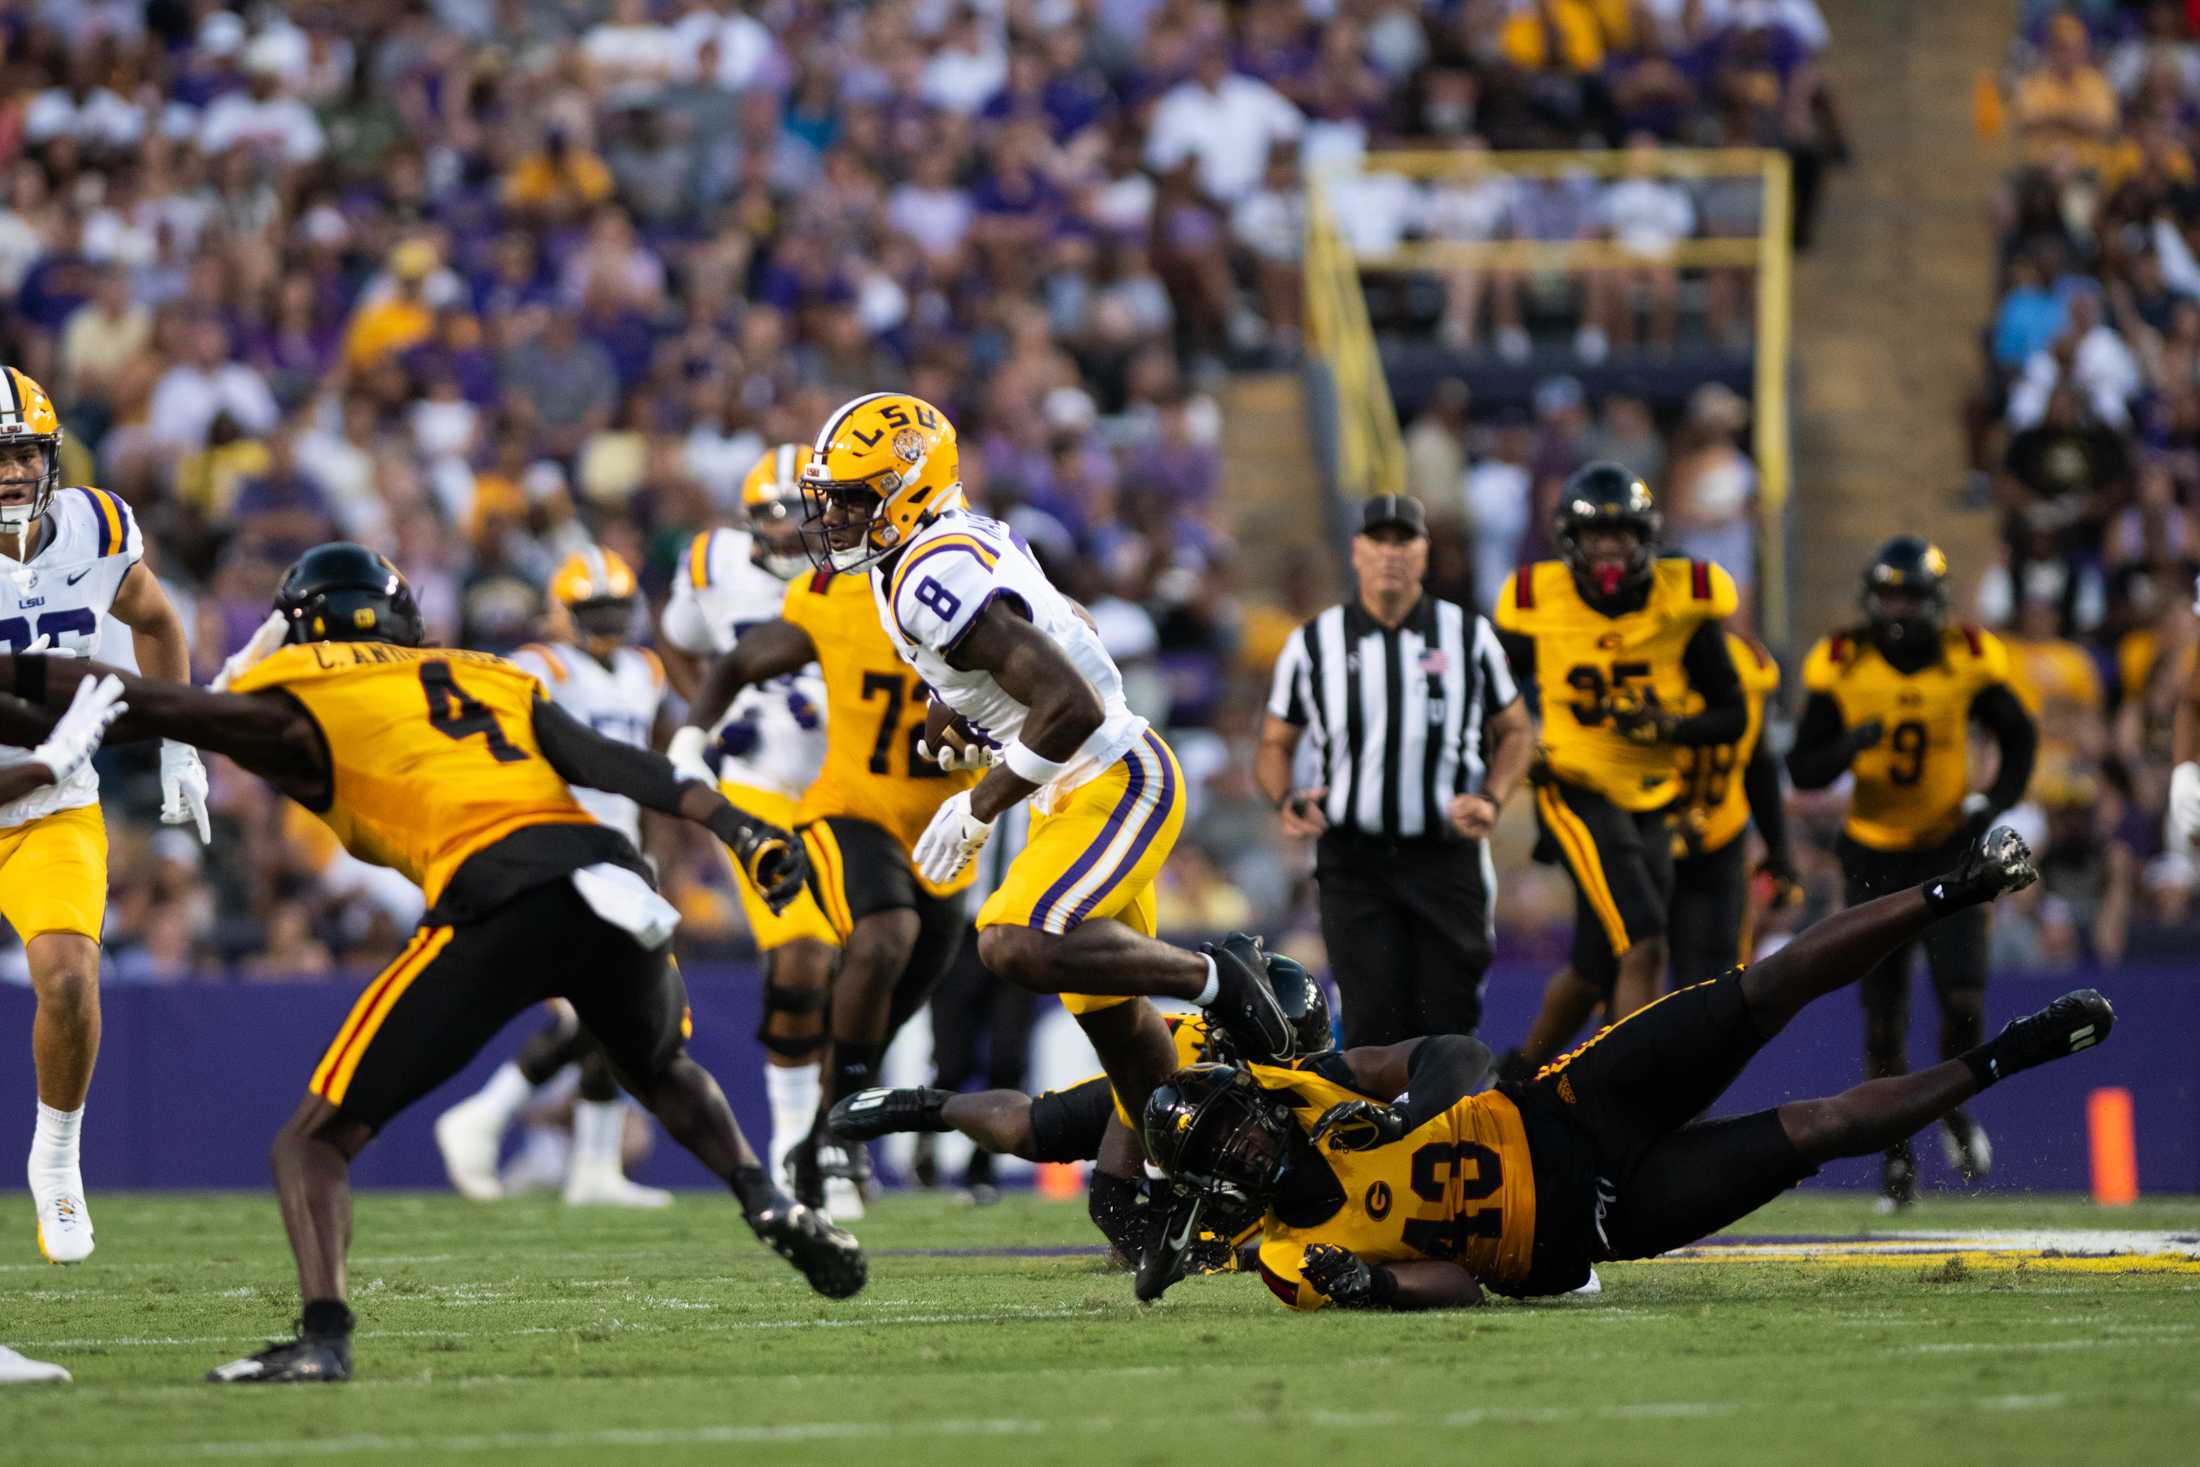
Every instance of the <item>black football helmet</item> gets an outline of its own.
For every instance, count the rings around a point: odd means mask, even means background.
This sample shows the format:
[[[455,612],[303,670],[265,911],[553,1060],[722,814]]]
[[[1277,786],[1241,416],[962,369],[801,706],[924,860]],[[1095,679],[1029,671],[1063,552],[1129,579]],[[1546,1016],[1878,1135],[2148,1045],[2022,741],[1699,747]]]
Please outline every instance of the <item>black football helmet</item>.
[[[286,642],[351,641],[382,642],[411,647],[421,645],[425,631],[411,588],[392,562],[355,542],[330,542],[311,549],[285,570],[273,606],[289,620]]]
[[[1304,1146],[1304,1137],[1283,1102],[1270,1096],[1247,1070],[1229,1064],[1199,1064],[1179,1070],[1150,1093],[1142,1118],[1143,1139],[1150,1159],[1172,1182],[1246,1206],[1262,1207],[1273,1194],[1295,1152]]]
[[[1568,479],[1554,515],[1554,540],[1582,595],[1593,603],[1609,602],[1648,583],[1652,572],[1663,520],[1649,486],[1627,469],[1609,461],[1586,465]],[[1582,535],[1593,529],[1632,531],[1638,539],[1633,551],[1618,565],[1592,563],[1581,542]]]
[[[1919,658],[1937,645],[1946,621],[1948,561],[1941,549],[1918,535],[1902,534],[1886,542],[1864,571],[1860,600],[1871,639],[1888,658]]]

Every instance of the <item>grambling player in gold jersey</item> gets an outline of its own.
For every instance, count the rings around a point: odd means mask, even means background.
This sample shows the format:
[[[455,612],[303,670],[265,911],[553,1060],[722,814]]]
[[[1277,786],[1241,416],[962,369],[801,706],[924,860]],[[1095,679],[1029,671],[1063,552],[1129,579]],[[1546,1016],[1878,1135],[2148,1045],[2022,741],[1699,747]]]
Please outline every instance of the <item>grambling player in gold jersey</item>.
[[[927,1087],[868,1090],[839,1101],[830,1116],[834,1136],[864,1143],[890,1134],[959,1132],[982,1152],[1042,1163],[1113,1160],[1112,1151],[1135,1167],[1145,1159],[1133,1132],[1118,1120],[1112,1087],[1103,1073],[1070,1086],[1033,1095],[1011,1089],[963,1092]],[[1230,1264],[1230,1242],[1246,1228],[1204,1206],[1173,1228],[1162,1222],[1178,1199],[1165,1195],[1156,1200],[1147,1188],[1146,1217],[1111,1238],[1121,1262],[1139,1267],[1138,1298],[1151,1301],[1188,1271],[1203,1272]],[[1278,1003],[1292,1028],[1296,1054],[1309,1058],[1331,1052],[1335,1045],[1332,1011],[1325,992],[1300,963],[1271,953],[1267,972]],[[1203,1013],[1167,1017],[1178,1063],[1185,1066],[1235,1059],[1234,1047]],[[1153,1246],[1156,1226],[1179,1237],[1175,1248]],[[1116,1221],[1096,1206],[1093,1220],[1108,1231]],[[1205,1248],[1187,1247],[1204,1234]]]
[[[983,751],[935,752],[924,742],[927,691],[887,640],[864,577],[818,570],[789,579],[777,619],[745,627],[733,648],[708,669],[689,709],[690,727],[709,728],[744,690],[816,663],[825,686],[826,747],[821,767],[795,806],[793,818],[810,856],[812,892],[842,947],[832,989],[820,1122],[808,1145],[792,1153],[797,1195],[815,1203],[827,1172],[860,1181],[867,1169],[861,1145],[844,1150],[827,1133],[821,1119],[836,1102],[871,1087],[890,1036],[925,1003],[954,958],[966,923],[959,894],[976,878],[974,866],[937,885],[918,874],[909,854],[945,798],[974,785]],[[809,450],[789,444],[791,451],[799,464]]]
[[[1787,764],[1797,786],[1816,790],[1852,771],[1855,786],[1839,849],[1851,902],[1909,884],[1946,863],[1950,855],[2021,798],[2031,776],[2037,742],[2036,727],[2008,682],[2008,653],[1991,633],[1946,625],[1946,557],[1917,535],[1891,539],[1866,567],[1861,598],[1865,624],[1820,640],[1806,659],[1803,675],[1807,698]],[[1975,1045],[1983,1025],[1989,923],[1981,909],[1934,927],[1921,935],[1940,1008],[1943,1058]],[[1906,944],[1863,981],[1868,1076],[1905,1072],[1910,949]],[[1970,1180],[1986,1173],[1991,1158],[1983,1130],[1960,1110],[1948,1116],[1949,1160]],[[1883,1207],[1901,1207],[1914,1197],[1914,1162],[1906,1137],[1883,1160]],[[1989,789],[1974,794],[1969,729],[1982,725],[1999,745],[1998,766]]]
[[[1724,570],[1707,562],[1656,557],[1660,518],[1648,487],[1616,464],[1590,464],[1569,480],[1554,519],[1561,559],[1523,566],[1500,590],[1492,617],[1519,679],[1539,692],[1542,758],[1535,774],[1542,857],[1564,863],[1577,890],[1572,962],[1547,991],[1545,1011],[1521,1048],[1532,1064],[1548,1060],[1577,1026],[1583,1001],[1606,1000],[1615,1019],[1642,1007],[1661,992],[1667,963],[1666,912],[1672,881],[1668,811],[1682,792],[1676,750],[1732,743],[1745,730],[1747,705],[1720,627],[1738,604],[1733,582]],[[1680,711],[1693,693],[1702,711],[1684,717]]]
[[[1746,698],[1747,719],[1742,736],[1733,743],[1682,748],[1679,752],[1684,790],[1674,821],[1675,878],[1668,913],[1668,937],[1675,983],[1689,983],[1747,961],[1752,875],[1746,866],[1747,832],[1753,822],[1767,852],[1759,869],[1771,905],[1784,905],[1798,894],[1789,853],[1779,766],[1763,736],[1768,705],[1780,685],[1780,666],[1763,647],[1731,631],[1725,638]]]
[[[286,571],[276,601],[290,640],[217,693],[123,678],[129,709],[114,738],[175,737],[227,755],[319,815],[358,858],[395,869],[420,885],[430,910],[402,953],[365,990],[315,1069],[305,1099],[277,1138],[272,1165],[305,1301],[298,1336],[214,1371],[216,1382],[348,1380],[352,1316],[345,1302],[352,1159],[394,1115],[454,1074],[517,1012],[554,996],[569,1000],[630,1091],[735,1194],[753,1230],[831,1298],[860,1290],[866,1269],[855,1241],[771,1185],[713,1078],[685,1054],[685,991],[664,950],[678,916],[656,893],[630,840],[594,819],[574,798],[573,785],[604,790],[705,826],[731,847],[762,886],[782,902],[800,885],[802,862],[788,835],[745,816],[705,784],[683,783],[664,757],[599,735],[550,702],[533,676],[490,655],[424,647],[412,591],[388,561],[356,544],[318,546]],[[0,661],[0,738],[40,731],[86,676],[109,672],[97,663],[20,654]]]
[[[1142,1126],[1150,1154],[1169,1178],[1235,1205],[1262,1208],[1259,1273],[1286,1306],[1416,1309],[1474,1306],[1490,1291],[1519,1297],[1560,1293],[1582,1285],[1596,1262],[1657,1256],[1748,1215],[1834,1158],[1870,1154],[2015,1072],[2092,1047],[2109,1034],[2114,1012],[2097,991],[2078,990],[2009,1025],[1994,1039],[1917,1074],[1871,1080],[1841,1094],[1735,1117],[1701,1120],[1752,1057],[1808,1003],[1840,988],[1948,913],[1981,905],[2037,879],[2022,840],[2000,828],[1934,880],[1826,918],[1761,963],[1681,988],[1618,1023],[1527,1081],[1470,1094],[1488,1058],[1483,1045],[1459,1035],[1323,1056],[1302,1067],[1202,1065],[1181,1071],[1150,1095]]]

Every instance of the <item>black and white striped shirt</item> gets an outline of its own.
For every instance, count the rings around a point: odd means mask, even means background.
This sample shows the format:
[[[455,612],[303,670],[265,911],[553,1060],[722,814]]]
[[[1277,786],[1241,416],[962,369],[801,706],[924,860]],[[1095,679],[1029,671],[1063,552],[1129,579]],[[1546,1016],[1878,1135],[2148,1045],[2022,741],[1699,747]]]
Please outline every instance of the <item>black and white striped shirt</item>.
[[[1444,808],[1456,794],[1479,790],[1485,773],[1484,730],[1487,717],[1511,705],[1520,695],[1494,631],[1486,619],[1452,603],[1424,595],[1399,627],[1386,630],[1356,602],[1328,609],[1293,633],[1275,667],[1268,713],[1311,732],[1316,762],[1328,791],[1325,812],[1331,826],[1394,840],[1449,835]]]

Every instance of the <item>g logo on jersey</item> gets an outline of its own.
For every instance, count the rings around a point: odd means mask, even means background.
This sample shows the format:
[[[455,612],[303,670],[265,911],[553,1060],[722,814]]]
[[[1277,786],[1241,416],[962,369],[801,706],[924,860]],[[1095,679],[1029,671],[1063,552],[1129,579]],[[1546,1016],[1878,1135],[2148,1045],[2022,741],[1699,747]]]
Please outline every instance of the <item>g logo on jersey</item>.
[[[1364,1203],[1365,1210],[1372,1220],[1381,1221],[1386,1218],[1392,1207],[1393,1201],[1392,1192],[1385,1182],[1379,1180],[1372,1183],[1365,1194]]]

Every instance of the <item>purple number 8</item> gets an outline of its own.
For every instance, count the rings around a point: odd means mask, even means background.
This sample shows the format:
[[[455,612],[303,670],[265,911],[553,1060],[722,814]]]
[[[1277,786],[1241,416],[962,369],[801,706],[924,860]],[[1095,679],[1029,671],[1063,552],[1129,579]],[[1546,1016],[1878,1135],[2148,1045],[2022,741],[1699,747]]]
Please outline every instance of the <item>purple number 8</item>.
[[[934,578],[927,576],[921,579],[914,593],[915,598],[918,603],[931,609],[944,620],[952,621],[960,611],[960,600],[945,588]]]

